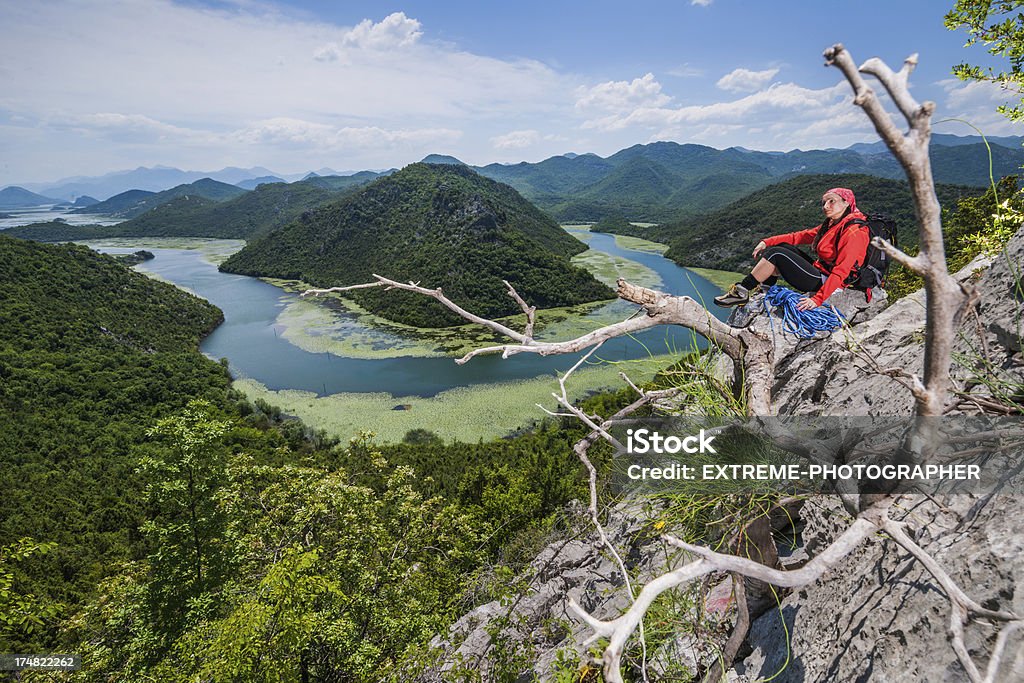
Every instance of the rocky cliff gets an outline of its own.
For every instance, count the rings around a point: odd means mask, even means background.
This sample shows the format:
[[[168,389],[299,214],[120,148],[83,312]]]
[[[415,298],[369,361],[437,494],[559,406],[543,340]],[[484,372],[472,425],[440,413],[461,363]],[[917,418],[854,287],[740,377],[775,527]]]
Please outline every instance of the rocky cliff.
[[[959,681],[968,679],[949,642],[950,604],[930,574],[892,542],[879,535],[862,546],[818,582],[788,594],[779,590],[777,602],[753,623],[743,648],[725,678],[732,681]],[[421,675],[421,680],[450,680],[461,669],[471,669],[485,680],[546,680],[575,675],[574,680],[596,680],[597,670],[578,665],[587,656],[589,629],[571,616],[567,607],[570,596],[597,618],[615,617],[630,602],[621,568],[583,521],[579,536],[549,545],[535,560],[510,597],[480,606],[462,617],[445,637],[434,640],[440,663]],[[880,372],[890,367],[919,372],[923,362],[924,323],[923,291],[881,310],[850,297],[837,303],[853,321],[852,327],[822,339],[799,341],[782,334],[777,322],[763,316],[748,323],[763,328],[776,339],[776,381],[773,395],[779,414],[854,415],[911,414],[911,394],[901,381]],[[907,520],[919,543],[975,599],[986,607],[1024,614],[1024,534],[1018,532],[1024,501],[1010,483],[1005,488],[941,498],[908,493],[898,500],[892,517]],[[972,394],[952,410],[966,413],[1000,393],[1024,399],[1024,360],[1021,349],[1022,330],[1024,234],[1021,230],[997,258],[972,263],[957,276],[976,284],[980,297],[977,316],[966,319],[957,342],[958,362],[953,372],[961,391]],[[657,644],[628,663],[636,674],[645,658],[649,680],[687,680],[712,666],[728,635],[735,611],[729,577],[722,577],[660,599],[663,606],[647,615],[648,635],[655,634],[662,623],[674,624],[675,632],[650,639]],[[608,511],[607,531],[626,567],[634,588],[688,559],[668,552],[651,522],[653,512],[634,500]],[[797,566],[827,545],[852,521],[835,497],[817,495],[792,514],[774,516],[773,525],[782,566]],[[984,667],[997,639],[994,626],[974,621],[968,627],[964,639],[973,659]],[[1007,658],[995,681],[1024,680],[1024,636],[1011,636]]]

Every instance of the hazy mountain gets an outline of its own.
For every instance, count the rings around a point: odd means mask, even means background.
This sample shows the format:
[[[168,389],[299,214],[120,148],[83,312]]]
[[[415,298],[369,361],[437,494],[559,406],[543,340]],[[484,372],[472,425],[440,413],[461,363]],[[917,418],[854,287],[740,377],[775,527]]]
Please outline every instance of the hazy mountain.
[[[232,199],[216,201],[191,192],[175,197],[139,214],[138,207],[156,194],[133,190],[107,201],[108,208],[136,214],[134,218],[109,226],[86,225],[72,226],[55,222],[41,223],[8,229],[11,236],[38,241],[78,241],[114,237],[201,237],[245,239],[277,229],[317,206],[337,199],[361,184],[369,183],[378,174],[366,172],[353,176],[316,178],[292,183],[265,183],[250,191],[243,191]],[[123,209],[110,205],[116,201],[121,202]]]
[[[84,194],[104,200],[126,191],[134,189],[158,192],[183,184],[188,184],[207,177],[228,184],[235,184],[247,179],[275,175],[272,171],[261,167],[255,167],[248,169],[229,167],[216,171],[185,171],[169,167],[157,166],[152,168],[140,167],[132,170],[118,171],[99,176],[79,176],[63,179],[53,183],[38,183],[26,184],[27,188],[61,199],[70,201]]]
[[[287,182],[283,179],[275,176],[260,176],[262,177],[248,179],[235,183],[236,186],[247,190],[252,190],[262,184],[275,183],[280,183]]]
[[[207,178],[203,178],[192,183],[180,185],[162,192],[154,193],[138,190],[132,190],[98,203],[75,210],[74,213],[85,214],[100,214],[123,218],[132,218],[180,197],[196,196],[216,202],[223,201],[240,195],[248,191],[239,187]]]
[[[9,186],[0,191],[0,208],[13,208],[39,206],[57,203],[60,200],[40,195],[18,186]]]
[[[368,282],[376,272],[398,279],[420,281],[426,286],[443,286],[446,295],[463,306],[490,317],[517,313],[518,307],[507,295],[501,279],[508,279],[525,299],[543,308],[613,297],[613,293],[586,271],[571,265],[568,258],[586,248],[509,186],[487,179],[464,166],[416,163],[376,181],[341,200],[327,204],[282,228],[252,241],[222,265],[223,270],[236,273],[297,279],[322,287]],[[426,297],[400,292],[360,290],[352,295],[362,306],[391,319],[425,328],[459,323],[459,319]]]

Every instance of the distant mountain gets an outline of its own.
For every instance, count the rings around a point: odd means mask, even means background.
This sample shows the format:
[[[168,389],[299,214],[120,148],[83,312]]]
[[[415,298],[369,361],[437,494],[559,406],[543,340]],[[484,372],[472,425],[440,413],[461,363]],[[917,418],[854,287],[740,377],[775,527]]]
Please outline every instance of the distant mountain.
[[[380,174],[372,171],[364,171],[350,175],[314,176],[302,181],[327,190],[333,191],[360,186],[369,182],[384,174]]]
[[[38,194],[17,186],[9,186],[0,191],[0,208],[12,208],[29,207],[47,205],[58,203],[59,200]]]
[[[27,188],[64,200],[71,201],[84,194],[105,200],[131,189],[138,189],[154,192],[159,192],[179,185],[191,183],[203,178],[208,178],[229,184],[236,184],[246,179],[276,175],[267,169],[260,167],[245,169],[234,167],[227,167],[218,171],[184,171],[175,168],[158,166],[153,168],[141,167],[131,170],[113,172],[100,176],[80,176],[63,179],[54,183],[36,183],[26,184]]]
[[[552,157],[539,163],[493,164],[475,169],[481,174],[510,185],[559,221],[593,222],[607,216],[622,215],[631,221],[670,222],[721,208],[751,192],[794,175],[814,174],[859,173],[894,179],[904,179],[903,170],[888,151],[876,152],[874,146],[856,146],[843,150],[795,150],[788,152],[764,152],[733,148],[719,150],[701,145],[659,142],[629,147],[606,158],[590,155]],[[937,182],[983,187],[989,183],[989,152],[977,139],[937,136],[940,142],[931,147],[932,172]],[[995,178],[1015,173],[1024,163],[1024,149],[991,144]],[[1002,138],[1013,144],[1018,138]]]
[[[277,229],[318,206],[339,197],[339,189],[323,187],[322,182],[326,179],[317,177],[309,180],[292,183],[267,183],[233,199],[219,203],[184,202],[180,198],[116,226],[122,234],[136,236],[190,236],[250,239],[257,235]]]
[[[218,202],[236,197],[248,191],[241,188],[207,178],[203,178],[192,183],[180,185],[173,188],[156,193],[134,190],[119,194],[105,201],[75,210],[73,213],[84,214],[101,214],[119,218],[133,218],[180,197],[197,197]]]
[[[82,195],[75,199],[72,205],[77,208],[81,208],[86,207],[99,203],[100,200],[90,196],[86,195]]]
[[[518,313],[518,308],[505,292],[501,279],[508,279],[527,301],[544,308],[614,297],[614,293],[582,269],[571,266],[568,258],[586,248],[510,187],[487,179],[464,166],[416,163],[376,181],[341,200],[323,206],[279,230],[254,240],[222,265],[222,270],[236,273],[298,279],[322,287],[370,282],[374,273],[442,288],[452,300],[488,317]],[[458,318],[427,297],[406,293],[367,289],[354,291],[351,296],[366,308],[393,320],[422,327],[434,327],[460,323]]]
[[[262,177],[248,179],[235,183],[236,186],[246,190],[252,190],[262,184],[275,183],[280,183],[287,182],[283,179],[275,176],[260,176]]]
[[[194,194],[187,194],[174,198],[119,224],[108,226],[70,226],[52,222],[12,228],[11,236],[38,241],[78,241],[115,237],[201,237],[247,239],[279,228],[318,206],[339,198],[360,185],[370,182],[377,174],[368,172],[355,176],[345,176],[340,187],[332,187],[332,177],[312,179],[293,183],[266,183],[226,201],[216,201]],[[145,193],[144,197],[154,197],[154,193]]]
[[[420,161],[421,163],[438,164],[467,165],[463,162],[453,156],[437,154],[430,154]]]
[[[978,135],[962,136],[948,134],[932,133],[931,140],[931,146],[945,146],[949,147],[966,145],[983,144],[985,139]],[[1024,136],[991,136],[986,138],[990,145],[994,144],[1013,149],[1019,149],[1024,143]],[[870,154],[889,153],[883,141],[872,143],[857,143],[847,148],[862,154]]]
[[[134,215],[134,210],[141,206],[146,199],[155,195],[155,192],[134,189],[126,191],[100,202],[76,209],[73,213],[84,214],[103,214],[111,216]]]

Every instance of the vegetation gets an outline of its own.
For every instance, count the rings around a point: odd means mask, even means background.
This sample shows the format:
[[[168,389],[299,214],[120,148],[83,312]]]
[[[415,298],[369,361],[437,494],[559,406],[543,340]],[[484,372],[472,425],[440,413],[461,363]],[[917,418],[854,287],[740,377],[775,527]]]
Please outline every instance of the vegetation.
[[[18,589],[52,603],[75,603],[88,594],[116,561],[130,556],[141,520],[133,453],[147,425],[183,406],[192,397],[226,395],[228,380],[224,369],[196,352],[199,339],[221,322],[221,312],[201,300],[132,272],[114,260],[79,246],[45,246],[0,236],[0,402],[6,417],[0,424],[0,485],[6,493],[0,500],[0,537],[6,539],[33,538],[36,542],[58,544],[48,554],[26,558]],[[7,645],[40,643],[35,632],[12,635]],[[2,647],[6,651],[26,651],[17,647]]]
[[[670,244],[666,256],[682,265],[733,271],[743,270],[751,265],[751,251],[758,240],[765,236],[809,227],[821,222],[820,195],[829,188],[836,186],[851,187],[857,196],[858,208],[865,212],[886,213],[895,219],[900,230],[899,237],[901,246],[917,242],[912,200],[906,182],[859,175],[806,175],[796,177],[758,191],[720,210],[706,215],[669,224],[636,230],[635,235]],[[979,188],[939,185],[936,189],[941,203],[951,204],[961,197],[979,193]]]
[[[613,213],[607,215],[589,228],[594,232],[607,232],[614,233],[623,230],[628,230],[633,226],[625,217],[618,213]]]
[[[966,29],[969,37],[965,48],[979,43],[986,45],[990,55],[1009,58],[1009,69],[997,72],[993,68],[984,69],[978,66],[962,63],[954,67],[953,72],[959,79],[969,81],[984,81],[998,84],[1004,91],[1018,95],[1024,94],[1024,12],[1012,13],[1024,4],[1021,0],[958,0],[945,17],[945,26],[951,30]],[[1013,121],[1024,121],[1024,103],[999,105],[998,111]]]
[[[993,255],[999,252],[1021,225],[1021,218],[1024,213],[1024,190],[1019,188],[1020,180],[1019,176],[1007,176],[981,196],[961,198],[954,209],[944,211],[943,222],[947,263],[951,273],[963,268],[979,254]],[[922,278],[902,266],[895,266],[890,274],[886,288],[887,293],[891,299],[895,300],[921,288],[923,284]],[[915,254],[917,250],[911,248],[910,253]]]
[[[251,404],[229,389],[225,367],[198,354],[197,341],[220,321],[220,312],[191,295],[133,272],[114,259],[75,245],[45,245],[0,236],[0,403],[7,419],[0,423],[0,536],[9,540],[0,545],[0,652],[81,652],[87,679],[163,680],[230,675],[239,680],[380,679],[394,674],[467,606],[477,574],[496,561],[515,567],[533,556],[536,540],[564,504],[584,491],[585,479],[569,445],[581,435],[575,424],[551,424],[512,440],[484,444],[448,444],[424,429],[406,434],[405,443],[378,448],[363,435],[344,448],[261,400]]]
[[[276,232],[255,240],[221,266],[224,271],[305,281],[317,287],[343,286],[371,282],[375,272],[400,281],[414,280],[425,286],[442,286],[448,298],[489,318],[518,312],[518,305],[509,297],[501,280],[508,280],[526,300],[542,308],[568,305],[614,297],[612,292],[583,269],[570,265],[568,258],[586,248],[509,187],[484,178],[463,166],[415,164],[377,181],[344,199],[320,208]],[[368,289],[350,293],[361,306],[388,319],[421,327],[437,327],[461,323],[461,319],[426,297],[410,293]]]

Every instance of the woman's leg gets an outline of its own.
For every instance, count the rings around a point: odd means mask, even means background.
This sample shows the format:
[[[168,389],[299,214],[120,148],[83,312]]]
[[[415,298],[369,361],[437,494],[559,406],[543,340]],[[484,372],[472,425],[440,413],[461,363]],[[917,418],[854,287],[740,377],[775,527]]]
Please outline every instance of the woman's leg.
[[[785,244],[769,247],[762,252],[762,262],[768,264],[761,269],[762,273],[767,272],[767,266],[771,266],[774,274],[782,277],[794,287],[804,292],[813,292],[818,290],[822,285],[821,271],[816,268],[808,256],[792,245]],[[765,281],[754,273],[758,281]],[[754,268],[756,272],[760,264]]]
[[[772,285],[780,275],[793,286],[806,292],[816,291],[822,284],[821,273],[807,256],[793,245],[784,244],[765,248],[750,274],[724,294],[714,299],[717,305],[725,307],[744,304],[749,300],[750,292],[761,283]]]

